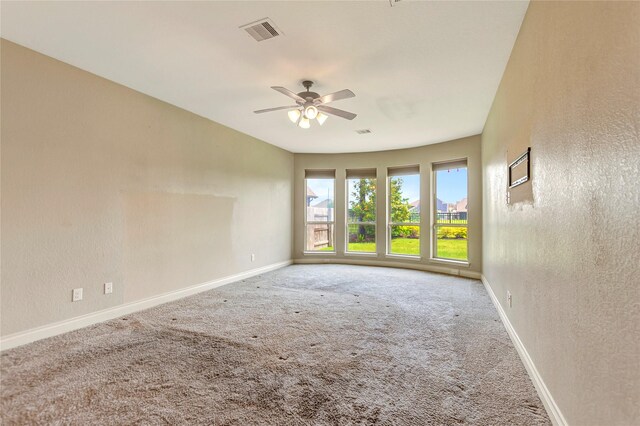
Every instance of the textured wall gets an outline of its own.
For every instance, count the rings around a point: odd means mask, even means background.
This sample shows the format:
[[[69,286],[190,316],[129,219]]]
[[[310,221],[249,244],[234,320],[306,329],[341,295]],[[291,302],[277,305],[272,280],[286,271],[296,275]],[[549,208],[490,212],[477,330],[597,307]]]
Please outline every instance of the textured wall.
[[[532,2],[529,8],[482,135],[482,155],[484,176],[483,271],[566,419],[571,425],[640,425],[640,227],[639,223],[640,105],[640,2]],[[531,199],[506,205],[506,160],[527,145],[532,147]],[[506,291],[513,293],[513,308],[506,303]]]
[[[96,76],[3,40],[1,47],[2,170],[1,267],[1,334],[5,335],[289,259],[291,255],[291,227],[293,155],[248,136]],[[84,287],[84,301],[71,303],[71,288]],[[114,282],[114,294],[102,295],[102,284],[108,281]],[[256,262],[251,262],[250,253],[256,253]]]
[[[422,147],[398,150],[367,153],[337,154],[295,154],[294,247],[294,259],[335,259],[368,260],[425,265],[480,272],[482,261],[482,216],[480,135]],[[308,255],[304,255],[304,183],[305,169],[336,169],[336,218],[345,218],[346,198],[345,170],[360,168],[377,168],[378,183],[377,188],[377,256],[373,258],[355,254],[345,254],[345,227],[341,226],[344,222],[336,220],[336,254],[315,253]],[[468,170],[469,226],[468,230],[469,260],[469,267],[447,266],[441,262],[430,260],[431,242],[428,236],[431,224],[431,217],[429,207],[433,198],[431,172],[431,163],[467,158],[468,162]],[[384,232],[386,228],[386,188],[387,168],[390,167],[420,164],[421,176],[421,199],[423,204],[421,219],[421,260],[415,261],[386,255]]]

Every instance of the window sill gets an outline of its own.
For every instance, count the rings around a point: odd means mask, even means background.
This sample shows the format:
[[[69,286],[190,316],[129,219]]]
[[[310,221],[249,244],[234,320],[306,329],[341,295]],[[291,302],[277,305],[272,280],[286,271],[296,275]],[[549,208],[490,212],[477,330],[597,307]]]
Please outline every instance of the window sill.
[[[303,255],[336,255],[336,252],[334,251],[305,251],[304,250]]]
[[[374,252],[349,252],[345,251],[344,255],[346,256],[363,257],[377,257],[378,255],[378,253]]]
[[[390,258],[394,258],[406,260],[415,261],[421,261],[421,256],[408,255],[396,254],[392,254],[389,253],[385,254],[385,257]]]
[[[430,263],[431,262],[460,266],[465,267],[469,267],[470,263],[467,261],[462,261],[450,259],[432,258],[429,259]]]

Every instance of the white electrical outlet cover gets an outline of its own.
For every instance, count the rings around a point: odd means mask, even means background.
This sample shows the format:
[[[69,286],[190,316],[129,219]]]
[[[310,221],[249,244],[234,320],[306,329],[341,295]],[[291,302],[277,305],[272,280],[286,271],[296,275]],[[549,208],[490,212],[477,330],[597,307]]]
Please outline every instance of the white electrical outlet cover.
[[[72,302],[81,301],[83,297],[83,288],[77,288],[72,290]]]
[[[109,282],[104,284],[104,294],[111,294],[113,291],[113,283],[111,282]]]

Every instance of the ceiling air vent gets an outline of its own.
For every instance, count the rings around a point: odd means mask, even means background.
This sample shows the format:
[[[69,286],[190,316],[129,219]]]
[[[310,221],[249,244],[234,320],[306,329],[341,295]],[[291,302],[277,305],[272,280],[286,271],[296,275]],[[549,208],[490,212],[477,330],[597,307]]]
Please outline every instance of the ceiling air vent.
[[[362,129],[354,131],[359,134],[367,134],[372,133],[370,129]]]
[[[274,23],[268,18],[265,18],[246,25],[241,26],[240,28],[245,30],[250,36],[258,42],[273,38],[277,36],[282,35],[282,32],[278,30]]]

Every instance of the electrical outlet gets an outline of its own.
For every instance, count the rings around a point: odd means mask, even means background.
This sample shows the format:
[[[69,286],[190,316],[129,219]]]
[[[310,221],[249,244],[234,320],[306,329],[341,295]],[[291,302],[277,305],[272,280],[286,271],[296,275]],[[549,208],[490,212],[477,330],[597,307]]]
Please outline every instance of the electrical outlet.
[[[111,294],[113,291],[113,283],[111,282],[106,282],[108,283],[104,283],[104,294]]]
[[[251,260],[252,262],[255,261],[255,254],[252,253],[251,256]]]
[[[510,309],[512,306],[512,295],[508,290],[507,292],[507,295],[508,305]]]
[[[77,288],[72,290],[72,302],[74,302],[81,301],[83,298],[83,288]]]

